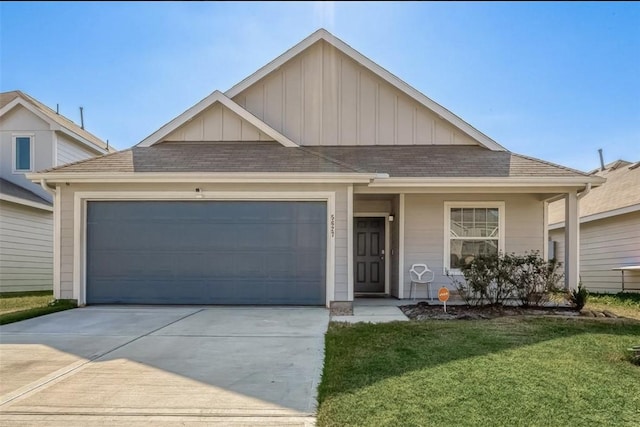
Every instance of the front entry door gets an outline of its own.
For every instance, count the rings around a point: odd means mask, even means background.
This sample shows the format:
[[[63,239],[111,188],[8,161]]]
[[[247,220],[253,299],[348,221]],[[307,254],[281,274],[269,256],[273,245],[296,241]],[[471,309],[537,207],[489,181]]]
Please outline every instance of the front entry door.
[[[354,293],[385,293],[385,217],[357,217],[353,219],[355,223],[354,230],[354,248],[355,252],[354,257]]]

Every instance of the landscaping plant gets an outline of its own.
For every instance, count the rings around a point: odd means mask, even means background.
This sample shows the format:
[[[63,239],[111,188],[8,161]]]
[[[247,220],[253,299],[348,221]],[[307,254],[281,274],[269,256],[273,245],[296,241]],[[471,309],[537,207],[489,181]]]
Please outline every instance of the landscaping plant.
[[[580,282],[577,288],[570,292],[569,297],[570,302],[575,309],[579,311],[586,305],[589,295],[589,291],[583,286],[581,282]]]

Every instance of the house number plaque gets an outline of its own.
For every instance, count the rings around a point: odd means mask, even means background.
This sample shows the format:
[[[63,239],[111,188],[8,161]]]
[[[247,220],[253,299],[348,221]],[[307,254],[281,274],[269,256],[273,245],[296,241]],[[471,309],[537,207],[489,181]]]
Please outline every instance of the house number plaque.
[[[331,237],[334,238],[335,236],[335,215],[333,214],[331,214],[330,219],[330,229]]]

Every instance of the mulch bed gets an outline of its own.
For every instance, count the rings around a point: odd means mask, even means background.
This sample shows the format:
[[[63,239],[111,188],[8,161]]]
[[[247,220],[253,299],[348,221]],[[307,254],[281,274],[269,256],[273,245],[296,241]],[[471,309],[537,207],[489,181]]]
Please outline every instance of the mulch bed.
[[[579,312],[569,307],[533,307],[525,308],[521,307],[487,306],[447,306],[447,312],[445,313],[442,305],[430,305],[425,302],[420,302],[415,305],[405,305],[399,307],[407,317],[413,320],[474,320],[491,319],[510,316],[537,316],[541,315],[548,316],[583,317],[618,318],[615,314],[608,311],[601,311],[583,310]]]

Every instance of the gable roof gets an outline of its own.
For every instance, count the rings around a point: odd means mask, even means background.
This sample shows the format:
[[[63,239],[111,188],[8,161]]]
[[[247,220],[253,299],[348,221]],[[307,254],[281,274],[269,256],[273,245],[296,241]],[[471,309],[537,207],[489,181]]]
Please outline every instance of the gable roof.
[[[179,142],[161,143],[148,147],[135,146],[128,150],[51,169],[43,172],[134,172],[165,173],[169,172],[188,173],[250,173],[254,172],[279,173],[359,173],[363,171],[313,152],[302,147],[285,147],[274,141],[258,141],[254,142],[243,142],[240,147],[237,142]]]
[[[16,106],[21,105],[47,122],[57,127],[77,140],[95,149],[100,152],[115,152],[116,150],[112,147],[108,147],[107,143],[79,126],[64,116],[56,112],[42,103],[22,91],[17,90],[8,92],[0,93],[0,116],[2,116]]]
[[[561,177],[588,177],[585,173],[551,163],[505,151],[492,151],[479,146],[412,145],[414,146],[322,146],[306,147],[310,150],[370,172],[383,172],[394,178],[441,178],[481,177],[488,178]]]
[[[160,142],[165,137],[211,106],[216,103],[220,103],[273,139],[286,147],[297,147],[298,145],[276,130],[250,113],[220,91],[217,90],[175,118],[147,137],[136,146],[142,147],[148,147]]]
[[[115,177],[127,180],[135,174],[139,179],[151,174],[167,179],[180,174],[190,174],[206,180],[206,174],[218,174],[220,180],[260,174],[292,174],[300,178],[313,174],[344,174],[356,178],[375,179],[377,185],[404,185],[403,182],[436,184],[444,182],[453,185],[492,185],[496,183],[510,183],[514,185],[530,185],[539,184],[549,186],[575,185],[583,187],[587,181],[598,185],[601,180],[571,169],[508,152],[490,150],[477,146],[443,146],[431,145],[409,146],[361,146],[285,147],[274,141],[257,141],[253,142],[173,142],[161,143],[148,147],[135,146],[128,150],[62,166],[31,175],[30,179],[43,174],[45,179],[98,179],[102,177]]]
[[[366,57],[324,29],[319,29],[308,37],[225,92],[226,97],[232,98],[280,67],[297,55],[310,47],[318,41],[323,40],[367,69],[416,101],[480,143],[487,148],[496,151],[506,151],[506,149],[492,139],[469,124],[453,113],[429,98],[399,78]]]
[[[618,160],[605,166],[604,170],[591,171],[590,176],[606,178],[606,182],[597,188],[593,188],[585,197],[581,199],[579,207],[581,222],[599,219],[640,209],[640,162],[633,163],[622,160]],[[564,222],[564,201],[560,200],[549,204],[549,224],[558,224]]]
[[[52,202],[41,197],[30,191],[7,180],[0,178],[0,200],[3,200],[24,205],[46,210],[52,210]]]

